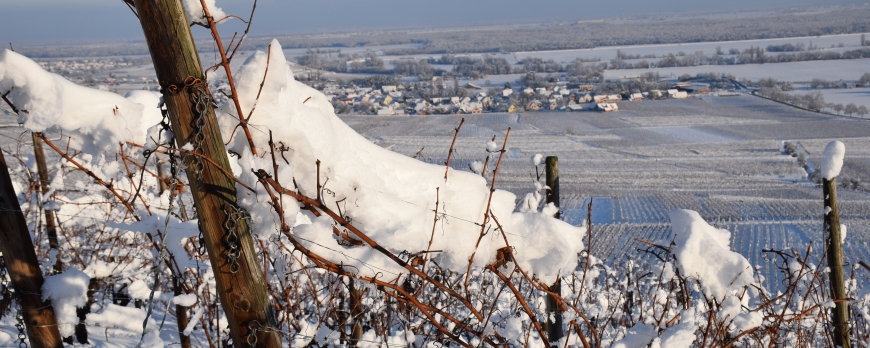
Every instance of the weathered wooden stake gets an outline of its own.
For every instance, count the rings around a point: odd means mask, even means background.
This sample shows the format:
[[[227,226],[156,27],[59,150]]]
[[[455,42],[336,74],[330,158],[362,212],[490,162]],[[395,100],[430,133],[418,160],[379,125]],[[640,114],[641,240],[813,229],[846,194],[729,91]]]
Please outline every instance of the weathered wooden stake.
[[[824,203],[827,212],[824,217],[825,229],[827,233],[827,251],[828,265],[831,269],[830,276],[831,295],[836,304],[833,310],[834,341],[837,346],[844,347],[851,347],[849,333],[849,312],[844,283],[845,278],[844,267],[844,257],[837,204],[836,187],[836,176],[829,180],[823,178],[823,187]]]
[[[177,327],[180,339],[180,343],[182,348],[191,348],[191,343],[190,336],[183,334],[189,322],[187,309],[188,308],[177,304],[176,303],[175,310],[177,322]],[[174,277],[173,280],[173,291],[176,296],[183,294],[182,288],[178,278]]]
[[[2,151],[0,151],[0,250],[3,254],[9,276],[20,306],[31,347],[35,348],[48,347],[63,347],[54,312],[50,302],[42,300],[42,287],[44,280],[33,245],[26,221],[14,190],[6,161]]]
[[[41,139],[35,133],[31,133],[32,137],[32,143],[38,172],[40,193],[43,195],[47,194],[49,190],[48,172]],[[56,251],[56,261],[53,267],[54,273],[60,273],[63,271],[58,239],[57,235],[56,218],[53,210],[44,210],[45,222],[46,230],[50,248]]]
[[[549,156],[545,158],[546,176],[546,184],[549,188],[546,194],[546,202],[554,204],[557,208],[560,207],[559,188],[559,178],[558,157],[554,156]],[[547,309],[547,313],[553,313],[554,319],[552,322],[548,317],[545,323],[548,337],[551,343],[556,342],[563,337],[562,327],[563,323],[562,312],[559,304],[554,296],[548,294],[546,303]],[[551,291],[560,296],[561,281],[558,278],[555,283],[551,286]],[[555,218],[561,219],[561,210],[555,214]]]
[[[353,278],[349,278],[350,305],[351,325],[351,333],[349,342],[351,347],[356,347],[363,334],[362,320],[361,316],[362,312],[362,290],[356,287],[355,286]]]
[[[261,271],[247,221],[238,206],[234,179],[223,174],[232,172],[207,87],[185,10],[180,0],[134,0],[135,6],[151,55],[178,146],[191,144],[197,154],[211,160],[197,160],[198,156],[188,155],[184,162],[201,230],[212,267],[215,273],[217,293],[228,321],[231,337],[236,347],[281,347],[281,340]]]

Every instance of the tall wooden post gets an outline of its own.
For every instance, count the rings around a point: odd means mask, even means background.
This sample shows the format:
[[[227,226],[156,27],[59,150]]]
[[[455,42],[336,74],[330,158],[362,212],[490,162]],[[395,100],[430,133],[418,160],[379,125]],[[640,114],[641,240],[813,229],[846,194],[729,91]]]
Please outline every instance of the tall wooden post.
[[[32,143],[38,172],[40,193],[44,195],[48,193],[50,188],[48,178],[48,172],[41,139],[36,134],[32,132]],[[50,248],[56,251],[56,260],[53,268],[55,273],[60,273],[63,271],[57,234],[56,220],[55,215],[53,210],[43,210],[45,218],[45,225]]]
[[[558,157],[554,156],[549,156],[545,158],[546,176],[546,184],[549,188],[546,194],[546,202],[554,204],[557,208],[560,207],[559,188],[559,178]],[[546,322],[547,335],[551,343],[556,342],[563,337],[563,333],[562,329],[563,321],[562,312],[559,304],[554,296],[547,294],[546,306],[548,314],[552,313],[554,320],[547,318]],[[551,286],[551,291],[560,296],[561,281],[558,278],[555,283]],[[556,213],[555,218],[561,219],[561,210]]]
[[[350,342],[349,340],[350,347],[357,347],[359,342],[363,335],[362,318],[360,317],[363,312],[362,307],[362,290],[356,287],[355,286],[353,278],[349,278],[350,311],[351,319],[351,329]]]
[[[234,179],[224,174],[232,171],[204,79],[203,71],[191,33],[185,10],[180,0],[134,0],[135,5],[151,55],[178,146],[192,145],[196,153],[211,160],[207,162],[194,155],[188,155],[184,162],[202,234],[215,275],[217,292],[228,321],[231,337],[236,347],[248,347],[256,341],[255,347],[281,347],[281,341],[273,314],[247,222],[238,207]]]
[[[190,336],[183,333],[187,326],[189,322],[187,308],[183,306],[176,304],[175,309],[178,333],[179,333],[180,343],[182,348],[191,348],[191,341]],[[173,289],[175,296],[183,295],[181,283],[177,277],[173,277]]]
[[[63,347],[54,312],[49,301],[42,301],[42,287],[44,280],[33,245],[26,221],[14,190],[6,161],[2,151],[0,151],[0,250],[3,254],[9,276],[19,302],[31,347],[35,348],[46,347]]]
[[[844,347],[851,347],[849,333],[849,312],[844,283],[845,278],[844,267],[844,256],[836,196],[836,177],[832,177],[830,180],[823,178],[823,188],[824,202],[827,212],[824,217],[825,229],[827,233],[827,251],[828,265],[831,269],[830,278],[831,295],[836,304],[833,310],[834,341],[837,346]]]

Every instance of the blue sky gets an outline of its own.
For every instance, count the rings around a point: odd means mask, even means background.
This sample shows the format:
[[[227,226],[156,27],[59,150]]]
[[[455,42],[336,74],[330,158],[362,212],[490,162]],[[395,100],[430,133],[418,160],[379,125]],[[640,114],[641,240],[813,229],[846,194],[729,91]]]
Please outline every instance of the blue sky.
[[[676,0],[657,1],[643,0],[624,0],[616,2],[573,0],[553,0],[542,2],[523,0],[442,0],[434,1],[400,0],[259,0],[252,32],[256,35],[267,35],[417,27],[438,27],[460,25],[508,24],[514,22],[543,22],[549,20],[577,20],[595,18],[608,18],[656,13],[777,9],[800,6],[820,6],[860,4],[865,1],[833,0],[753,0],[706,1]],[[69,42],[98,39],[117,39],[142,40],[141,27],[129,9],[119,0],[0,0],[0,42],[5,46],[9,43]],[[217,0],[217,4],[227,12],[247,15],[252,0]]]

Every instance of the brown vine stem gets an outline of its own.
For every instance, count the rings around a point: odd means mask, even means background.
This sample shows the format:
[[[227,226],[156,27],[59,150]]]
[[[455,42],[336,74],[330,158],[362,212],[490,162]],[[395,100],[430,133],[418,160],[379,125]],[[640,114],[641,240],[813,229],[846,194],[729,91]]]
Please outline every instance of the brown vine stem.
[[[221,57],[221,61],[220,65],[224,68],[227,78],[228,85],[230,86],[232,99],[234,103],[238,116],[240,124],[246,136],[253,155],[257,157],[258,153],[243,113],[237,93],[234,80],[227,56],[219,35],[214,18],[211,16],[204,0],[200,0],[203,10],[204,15],[208,22],[208,26],[211,31],[214,40],[217,46]]]
[[[425,271],[425,265],[428,260],[434,238],[434,235],[436,228],[438,220],[438,208],[440,204],[440,187],[436,187],[436,200],[435,209],[433,210],[434,214],[432,231],[430,237],[425,256],[424,257],[423,268]]]
[[[272,45],[270,44],[267,49],[267,60],[263,78],[260,84],[257,95],[255,99],[254,104],[247,117],[245,122],[249,122],[250,118],[251,118],[253,113],[256,108],[258,102],[266,80],[268,74],[271,57],[271,51]]]
[[[255,190],[237,178],[231,173],[227,171],[211,159],[202,154],[182,149],[172,148],[171,150],[177,151],[182,153],[196,156],[204,160],[219,170],[225,175],[243,187],[252,192],[256,192]],[[132,146],[140,148],[145,148],[142,145],[130,142],[126,142],[126,144]],[[167,152],[158,148],[152,151],[159,153],[166,154]]]
[[[496,178],[504,155],[506,151],[506,145],[508,141],[511,129],[512,128],[508,128],[505,135],[502,148],[500,151],[499,157],[496,164],[490,186],[490,191],[484,215],[483,223],[481,225],[481,229],[478,240],[477,240],[474,251],[470,257],[465,277],[464,284],[465,291],[467,296],[469,295],[468,288],[472,265],[478,248],[481,241],[485,234],[491,207],[492,198],[495,191]]]
[[[271,43],[267,50],[267,61],[263,78],[259,86],[258,92],[253,105],[248,115],[245,119],[244,123],[247,124],[256,108],[259,101],[260,96],[264,86],[269,69],[270,62],[271,56]],[[235,126],[229,138],[230,142],[234,136],[236,131],[243,123],[239,123],[239,124]],[[271,141],[271,131],[270,129],[270,143]]]
[[[136,196],[132,199],[135,200],[135,198],[139,198],[146,210],[149,215],[152,215],[152,213],[149,206],[143,197],[139,193],[139,189],[136,184],[134,178],[134,174],[130,171],[127,160],[127,156],[125,155],[124,150],[123,143],[119,144],[120,148],[120,154],[128,179],[129,179]]]
[[[246,23],[247,25],[245,30],[242,36],[239,40],[228,58],[228,61],[231,61],[235,55],[238,49],[239,48],[249,32],[253,19],[254,14],[257,6],[257,0],[254,0],[253,3],[251,13],[249,19]],[[232,47],[232,44],[228,45]]]
[[[515,266],[514,271],[518,271],[533,287],[539,291],[545,292],[553,297],[561,308],[563,312],[568,312],[569,307],[583,319],[587,326],[589,326],[593,336],[600,345],[600,340],[598,340],[598,331],[593,327],[588,319],[580,310],[563,299],[561,295],[550,291],[545,285],[535,281],[518,265],[515,263],[513,255],[513,250],[508,241],[506,235],[502,226],[495,215],[492,215],[493,222],[496,224],[503,237],[509,253],[509,259],[514,262]],[[586,338],[582,331],[578,330],[578,334],[581,338],[582,341],[586,342]],[[491,269],[496,269],[495,264],[491,264]]]
[[[581,279],[580,288],[577,294],[582,294],[585,285],[585,281],[587,274],[589,266],[591,253],[592,235],[592,210],[593,198],[590,198],[587,210],[587,248],[586,257],[585,261],[583,274]]]
[[[366,243],[372,248],[384,255],[397,264],[446,292],[464,304],[479,321],[484,319],[482,315],[469,301],[453,290],[449,288],[442,283],[432,278],[401,259],[391,252],[387,250],[369,237],[353,225],[343,217],[316,200],[299,193],[284,188],[277,183],[266,171],[261,169],[255,172],[265,186],[271,186],[275,191],[292,197],[302,204],[321,211]]]
[[[481,176],[485,178],[486,173],[488,165],[490,159],[490,155],[488,152],[486,158],[484,162],[483,168],[481,171]],[[491,141],[494,142],[496,138],[496,135],[494,135]]]
[[[119,194],[114,188],[112,184],[107,183],[91,171],[79,163],[62,151],[55,145],[41,132],[35,132],[36,136],[43,140],[43,142],[51,148],[63,158],[74,165],[86,174],[92,178],[100,185],[105,187],[117,198],[121,201],[131,215],[138,221],[141,219],[136,215],[134,210],[130,203]]]
[[[281,224],[281,230],[289,239],[296,249],[300,251],[314,263],[318,267],[342,276],[346,276],[362,280],[384,288],[392,289],[403,296],[384,291],[386,294],[395,298],[403,302],[411,304],[422,312],[426,317],[439,331],[458,343],[466,347],[471,346],[461,340],[452,332],[443,327],[434,317],[430,312],[434,312],[451,321],[465,330],[478,336],[483,334],[468,327],[465,322],[461,321],[446,313],[434,307],[428,306],[419,302],[416,297],[410,294],[397,285],[379,280],[375,278],[355,275],[345,271],[343,267],[332,262],[316,254],[299,243],[291,233],[283,217],[283,209],[279,203],[279,199],[269,188],[276,183],[272,179],[264,176],[260,176],[263,172],[255,172],[272,200],[272,205],[278,214]],[[495,344],[488,338],[484,339],[495,346]],[[284,189],[280,188],[274,188],[279,192]],[[436,286],[439,284],[433,282]]]
[[[445,171],[444,178],[446,182],[450,166],[450,162],[453,154],[455,150],[455,145],[459,132],[466,119],[462,118],[458,126],[455,130],[455,133],[449,150],[445,165]]]
[[[546,333],[541,326],[536,316],[530,308],[522,295],[519,291],[510,280],[506,276],[491,265],[487,266],[487,270],[488,269],[499,277],[508,287],[514,294],[514,295],[520,303],[539,335],[539,336],[543,342],[549,342]]]

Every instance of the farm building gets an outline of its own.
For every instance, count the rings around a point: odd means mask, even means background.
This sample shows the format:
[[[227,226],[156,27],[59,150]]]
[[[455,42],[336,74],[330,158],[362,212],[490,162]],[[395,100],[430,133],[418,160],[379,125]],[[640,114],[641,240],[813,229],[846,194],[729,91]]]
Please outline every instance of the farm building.
[[[605,112],[618,111],[618,105],[615,103],[596,103],[596,109],[600,111]]]

